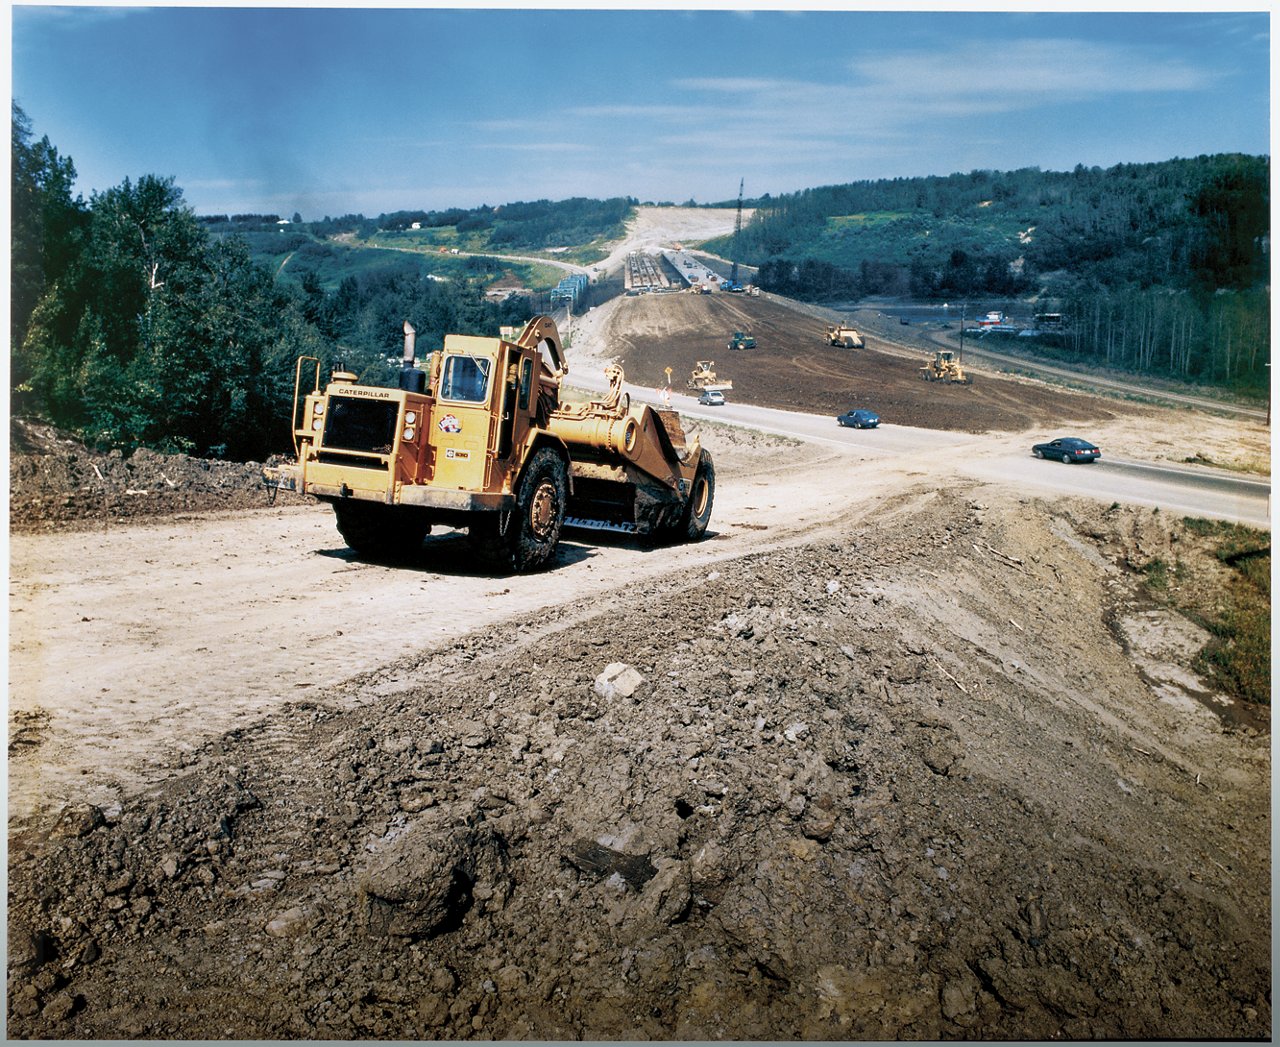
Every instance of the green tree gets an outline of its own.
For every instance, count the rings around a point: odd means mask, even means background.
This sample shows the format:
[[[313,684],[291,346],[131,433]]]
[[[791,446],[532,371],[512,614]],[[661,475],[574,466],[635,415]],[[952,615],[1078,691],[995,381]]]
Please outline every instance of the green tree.
[[[64,279],[77,257],[87,214],[82,200],[72,195],[76,174],[72,159],[60,156],[47,137],[34,142],[31,121],[16,101],[12,107],[11,150],[11,245],[10,338],[13,386],[23,390],[30,377],[29,361],[22,349],[32,317],[43,295],[58,281]]]

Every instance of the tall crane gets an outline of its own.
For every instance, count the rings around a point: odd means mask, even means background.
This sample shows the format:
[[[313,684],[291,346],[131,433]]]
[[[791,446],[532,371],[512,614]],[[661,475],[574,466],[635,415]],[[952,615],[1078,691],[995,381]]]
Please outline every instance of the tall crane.
[[[742,223],[743,199],[743,192],[745,179],[741,179],[737,204],[737,212],[731,249],[732,255],[732,264],[729,279],[729,285],[733,288],[738,288],[738,262],[739,246]]]

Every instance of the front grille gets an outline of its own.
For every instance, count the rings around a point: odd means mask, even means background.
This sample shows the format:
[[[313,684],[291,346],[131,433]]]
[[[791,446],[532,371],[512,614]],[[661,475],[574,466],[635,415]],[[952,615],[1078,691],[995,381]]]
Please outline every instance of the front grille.
[[[390,454],[394,440],[398,416],[398,402],[350,397],[330,397],[321,444],[328,449],[378,454]]]
[[[355,454],[320,452],[316,459],[319,463],[359,468],[385,472],[389,469],[386,461],[376,457]]]

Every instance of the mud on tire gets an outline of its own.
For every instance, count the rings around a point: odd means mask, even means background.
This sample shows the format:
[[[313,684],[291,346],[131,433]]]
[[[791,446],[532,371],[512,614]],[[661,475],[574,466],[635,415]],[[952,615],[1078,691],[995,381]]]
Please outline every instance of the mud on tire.
[[[489,566],[499,570],[522,572],[532,571],[546,564],[554,554],[564,522],[568,495],[567,471],[563,460],[555,450],[543,447],[531,457],[517,485],[515,508],[509,512],[491,512],[478,516],[469,528],[469,541],[477,556]]]

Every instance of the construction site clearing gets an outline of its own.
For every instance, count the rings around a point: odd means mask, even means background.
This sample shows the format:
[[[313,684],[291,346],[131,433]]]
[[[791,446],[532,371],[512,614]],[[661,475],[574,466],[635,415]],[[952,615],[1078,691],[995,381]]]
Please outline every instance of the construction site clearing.
[[[709,383],[705,377],[690,387],[732,389],[733,401],[767,407],[835,415],[859,407],[873,408],[885,423],[963,432],[1010,431],[1041,424],[1047,417],[1069,417],[1086,423],[1115,417],[1112,402],[1049,386],[986,374],[975,384],[921,381],[921,369],[934,354],[910,350],[877,335],[861,333],[862,349],[828,344],[829,321],[797,311],[794,304],[765,295],[757,297],[722,292],[709,295],[676,294],[630,298],[607,310],[609,318],[595,341],[624,367],[629,382],[652,389],[669,385],[665,369],[669,366],[678,383],[712,363],[716,381]],[[751,352],[726,353],[725,331],[750,331],[759,347]]]

